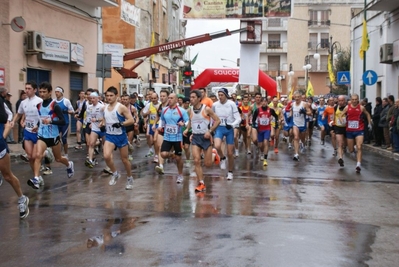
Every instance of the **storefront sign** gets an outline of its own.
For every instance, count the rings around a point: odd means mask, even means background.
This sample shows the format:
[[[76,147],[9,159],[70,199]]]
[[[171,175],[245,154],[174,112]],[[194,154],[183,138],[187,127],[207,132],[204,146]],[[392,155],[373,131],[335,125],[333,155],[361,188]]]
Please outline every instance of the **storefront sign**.
[[[123,44],[105,43],[104,44],[104,53],[107,54],[112,54],[112,58],[111,65],[113,67],[123,67],[123,58],[124,54],[123,49]]]
[[[70,42],[65,40],[58,39],[49,37],[45,37],[44,40],[44,49],[45,53],[42,54],[42,59],[54,61],[65,62],[69,63],[70,61]]]
[[[136,27],[140,27],[140,19],[141,9],[133,5],[126,1],[122,0],[121,3],[121,20],[125,21],[127,23]]]
[[[260,18],[287,17],[291,17],[292,0],[266,0],[268,1],[260,0],[183,0],[182,19],[222,19],[227,18],[231,19],[252,18]]]
[[[71,62],[75,63],[81,66],[84,66],[84,47],[81,45],[77,43],[71,43]]]

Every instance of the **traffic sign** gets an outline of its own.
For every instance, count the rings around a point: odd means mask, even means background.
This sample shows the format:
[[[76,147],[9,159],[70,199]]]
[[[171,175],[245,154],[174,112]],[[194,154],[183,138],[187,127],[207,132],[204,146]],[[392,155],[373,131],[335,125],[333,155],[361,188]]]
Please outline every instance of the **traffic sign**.
[[[337,72],[337,84],[342,85],[350,84],[351,83],[350,76],[350,72],[348,71],[340,71],[342,72]]]
[[[369,86],[375,84],[377,82],[378,76],[376,72],[372,70],[369,70],[365,71],[362,77],[363,83]]]

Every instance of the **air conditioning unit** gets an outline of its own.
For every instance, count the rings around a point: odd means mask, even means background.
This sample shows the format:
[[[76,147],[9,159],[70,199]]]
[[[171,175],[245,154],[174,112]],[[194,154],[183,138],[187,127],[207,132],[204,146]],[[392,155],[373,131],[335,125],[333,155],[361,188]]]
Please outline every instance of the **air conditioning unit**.
[[[389,44],[384,44],[380,46],[380,63],[391,64],[392,64],[393,60],[393,44],[391,43],[387,43]]]
[[[27,54],[42,53],[44,52],[44,39],[41,33],[36,31],[28,31],[27,35],[26,48],[26,52]]]

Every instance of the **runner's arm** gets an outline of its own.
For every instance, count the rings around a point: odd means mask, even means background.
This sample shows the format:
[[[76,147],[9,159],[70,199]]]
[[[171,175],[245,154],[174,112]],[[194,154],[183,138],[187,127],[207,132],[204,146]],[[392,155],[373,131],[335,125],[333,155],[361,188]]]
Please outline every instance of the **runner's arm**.
[[[54,112],[56,115],[58,119],[59,120],[51,120],[50,124],[57,125],[57,126],[61,126],[66,125],[66,122],[64,117],[63,112],[60,106],[56,104],[54,106]]]

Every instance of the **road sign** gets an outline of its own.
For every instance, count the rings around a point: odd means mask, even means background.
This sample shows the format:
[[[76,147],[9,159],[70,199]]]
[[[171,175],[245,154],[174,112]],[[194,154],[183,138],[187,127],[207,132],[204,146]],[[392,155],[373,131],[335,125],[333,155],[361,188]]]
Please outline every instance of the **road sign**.
[[[111,63],[112,55],[110,54],[97,54],[96,69],[96,77],[109,78],[111,78]]]
[[[337,84],[342,85],[346,85],[351,83],[350,78],[350,72],[348,71],[340,71],[342,72],[337,72]]]
[[[369,70],[365,71],[362,77],[363,83],[369,86],[375,84],[377,82],[378,76],[376,72],[372,70]]]

